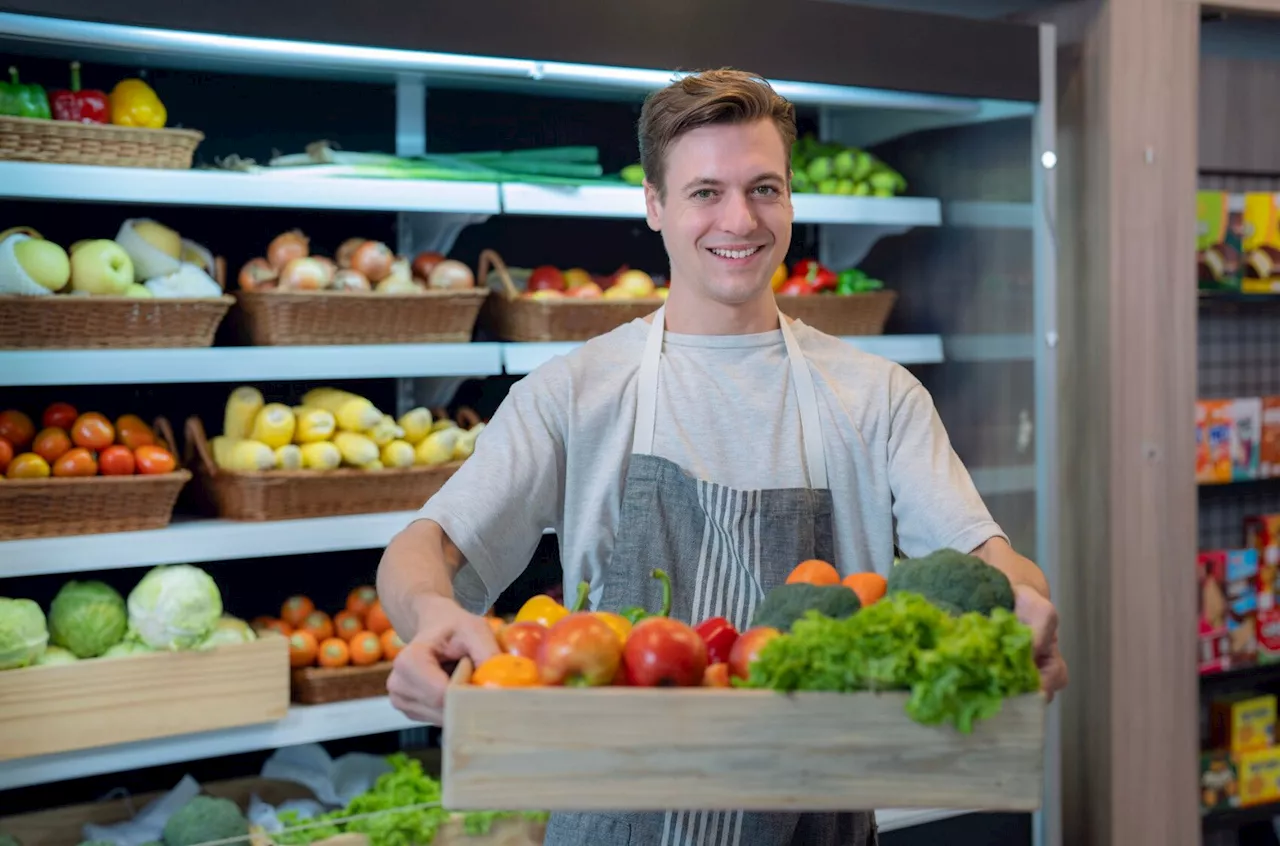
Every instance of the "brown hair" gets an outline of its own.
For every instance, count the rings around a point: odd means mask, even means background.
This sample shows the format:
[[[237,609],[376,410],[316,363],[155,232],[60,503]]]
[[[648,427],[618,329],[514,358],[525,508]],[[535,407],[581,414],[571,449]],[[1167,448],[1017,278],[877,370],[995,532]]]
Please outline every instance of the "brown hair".
[[[684,133],[707,125],[745,123],[767,118],[772,119],[780,132],[788,158],[797,133],[794,105],[776,93],[767,81],[755,75],[732,69],[717,69],[689,75],[647,95],[639,120],[639,146],[642,168],[648,180],[653,183],[661,195],[665,195],[665,154],[668,147]]]

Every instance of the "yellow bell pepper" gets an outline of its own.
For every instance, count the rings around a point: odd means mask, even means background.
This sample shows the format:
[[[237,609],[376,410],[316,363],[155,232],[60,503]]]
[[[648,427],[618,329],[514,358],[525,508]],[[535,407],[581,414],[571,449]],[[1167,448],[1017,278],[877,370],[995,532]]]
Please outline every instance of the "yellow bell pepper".
[[[567,608],[545,594],[540,594],[527,600],[516,615],[515,622],[537,622],[549,628],[557,622],[572,613],[581,610],[585,603],[590,583],[581,582],[577,597],[573,608]]]
[[[121,126],[148,128],[163,128],[167,120],[167,110],[154,90],[141,79],[132,78],[122,80],[115,86],[110,95],[112,123]]]
[[[627,619],[619,614],[606,611],[599,611],[594,614],[608,625],[618,636],[621,642],[625,645],[629,637],[632,627],[632,623]]]

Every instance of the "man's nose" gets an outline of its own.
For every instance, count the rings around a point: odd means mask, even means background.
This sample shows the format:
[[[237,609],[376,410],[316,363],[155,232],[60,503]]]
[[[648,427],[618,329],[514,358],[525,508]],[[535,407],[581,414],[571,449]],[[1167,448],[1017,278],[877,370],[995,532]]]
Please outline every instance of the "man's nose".
[[[748,234],[754,231],[757,225],[755,210],[748,198],[738,193],[730,193],[722,207],[722,217],[721,224],[724,231],[736,234]]]

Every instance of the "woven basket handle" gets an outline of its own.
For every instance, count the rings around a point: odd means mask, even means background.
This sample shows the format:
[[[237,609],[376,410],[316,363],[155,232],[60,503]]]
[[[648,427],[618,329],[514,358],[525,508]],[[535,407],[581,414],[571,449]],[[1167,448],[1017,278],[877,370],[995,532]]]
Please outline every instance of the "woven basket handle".
[[[480,254],[477,280],[481,284],[487,286],[490,267],[497,272],[505,294],[509,300],[515,300],[519,298],[520,294],[513,282],[504,261],[494,250],[486,248]]]
[[[174,457],[178,467],[185,466],[185,462],[181,460],[177,447],[177,439],[170,423],[164,416],[158,416],[153,422],[153,430],[159,438],[160,444],[166,448]]]
[[[480,416],[470,406],[463,406],[458,409],[455,419],[455,421],[460,427],[468,429],[481,422]]]
[[[220,256],[215,256],[214,261],[214,280],[225,293],[226,290],[226,261],[224,257]]]
[[[201,421],[198,417],[193,415],[187,419],[185,426],[188,453],[194,450],[205,470],[210,476],[217,475],[217,468],[212,456],[206,434]],[[190,454],[187,460],[191,460]]]

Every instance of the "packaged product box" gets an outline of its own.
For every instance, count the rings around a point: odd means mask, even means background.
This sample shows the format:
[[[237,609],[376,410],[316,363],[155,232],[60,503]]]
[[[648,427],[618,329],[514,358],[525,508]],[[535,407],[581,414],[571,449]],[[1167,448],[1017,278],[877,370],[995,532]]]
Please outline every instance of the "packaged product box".
[[[1201,753],[1200,781],[1202,812],[1222,811],[1240,807],[1240,794],[1237,762],[1226,750],[1214,750]]]
[[[1219,191],[1198,191],[1197,196],[1197,265],[1198,287],[1210,290],[1240,290],[1245,206],[1243,195]]]
[[[1254,692],[1241,692],[1213,698],[1210,709],[1211,728],[1210,733],[1212,747],[1237,754],[1274,745],[1277,716],[1277,697],[1272,694],[1258,694]]]
[[[1257,656],[1257,581],[1259,569],[1257,551],[1253,549],[1234,549],[1220,552],[1225,558],[1224,590],[1227,609],[1226,618],[1230,655],[1230,667],[1239,667],[1255,663]]]
[[[1280,799],[1280,747],[1273,746],[1241,753],[1236,756],[1240,806],[1245,807],[1274,802]]]
[[[1215,484],[1231,482],[1232,477],[1232,460],[1231,456],[1232,402],[1228,400],[1198,400],[1196,410],[1196,481],[1201,484]]]
[[[1261,426],[1258,478],[1280,478],[1280,396],[1262,397]]]
[[[1263,294],[1280,292],[1280,218],[1278,214],[1280,195],[1260,192],[1248,192],[1243,197],[1243,233],[1241,245],[1243,253],[1239,286],[1243,293]]]
[[[1231,454],[1231,481],[1246,481],[1258,478],[1259,473],[1262,423],[1262,400],[1257,397],[1233,399],[1231,406],[1230,448]]]
[[[1203,552],[1198,555],[1199,613],[1199,650],[1198,665],[1200,674],[1211,674],[1225,671],[1231,668],[1230,635],[1228,629],[1228,605],[1226,591],[1226,552]]]

